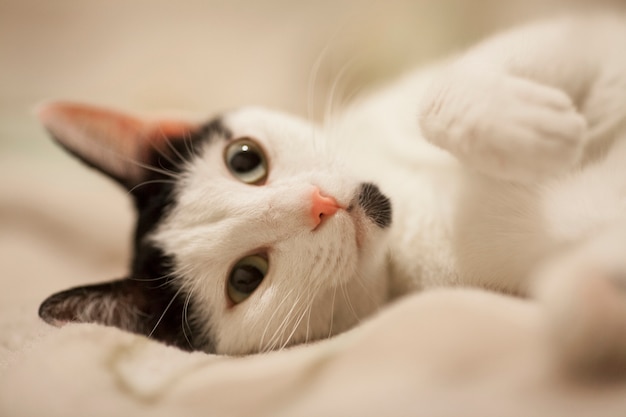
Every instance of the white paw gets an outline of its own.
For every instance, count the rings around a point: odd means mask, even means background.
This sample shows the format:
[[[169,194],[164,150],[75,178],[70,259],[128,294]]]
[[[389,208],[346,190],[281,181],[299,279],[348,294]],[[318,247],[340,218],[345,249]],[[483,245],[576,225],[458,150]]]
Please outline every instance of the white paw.
[[[432,85],[422,102],[420,124],[426,139],[456,155],[461,161],[486,174],[504,179],[524,182],[566,171],[579,161],[583,152],[586,129],[585,119],[576,109],[568,95],[558,89],[521,78],[499,73],[463,72],[458,68],[449,72]]]

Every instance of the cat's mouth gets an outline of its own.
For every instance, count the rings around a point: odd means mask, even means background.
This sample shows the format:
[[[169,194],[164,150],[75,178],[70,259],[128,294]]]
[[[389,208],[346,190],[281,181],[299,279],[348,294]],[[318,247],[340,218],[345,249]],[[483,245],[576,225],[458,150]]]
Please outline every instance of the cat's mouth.
[[[359,188],[358,194],[348,208],[348,211],[352,211],[357,204],[360,207],[368,218],[377,226],[381,228],[386,228],[391,225],[392,217],[392,209],[390,200],[380,190],[377,186],[371,183],[362,183]]]

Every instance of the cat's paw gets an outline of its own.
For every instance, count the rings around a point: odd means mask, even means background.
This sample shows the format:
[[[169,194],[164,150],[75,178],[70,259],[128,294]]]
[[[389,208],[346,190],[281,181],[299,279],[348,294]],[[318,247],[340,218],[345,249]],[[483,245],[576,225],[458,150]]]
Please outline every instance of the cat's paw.
[[[576,109],[569,96],[561,90],[525,79],[504,74],[495,73],[461,72],[457,69],[447,73],[433,84],[423,99],[420,111],[420,126],[427,140],[451,152],[463,162],[484,173],[502,179],[525,182],[567,171],[580,160],[585,143],[586,121]]]

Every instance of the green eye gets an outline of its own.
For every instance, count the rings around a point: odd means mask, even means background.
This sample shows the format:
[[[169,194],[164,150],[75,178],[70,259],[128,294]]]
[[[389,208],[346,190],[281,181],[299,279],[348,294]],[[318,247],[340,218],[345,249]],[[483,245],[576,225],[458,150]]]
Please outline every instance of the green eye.
[[[243,258],[236,263],[230,273],[227,286],[227,292],[230,299],[234,304],[239,304],[251,295],[260,284],[266,275],[268,270],[268,261],[266,257],[261,255],[251,255]]]
[[[268,173],[267,160],[261,148],[253,141],[247,138],[239,139],[228,145],[225,152],[225,163],[232,174],[241,181],[248,184],[260,185],[264,183]]]

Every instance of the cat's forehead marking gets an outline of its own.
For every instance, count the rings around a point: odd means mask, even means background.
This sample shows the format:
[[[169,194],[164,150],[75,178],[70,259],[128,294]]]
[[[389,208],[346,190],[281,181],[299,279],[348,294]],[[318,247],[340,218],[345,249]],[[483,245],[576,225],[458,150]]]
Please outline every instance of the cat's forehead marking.
[[[233,133],[226,124],[223,116],[218,116],[213,118],[203,125],[202,126],[197,133],[196,136],[191,138],[191,141],[202,141],[211,140],[215,138],[220,138],[228,140],[233,137]]]

